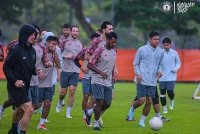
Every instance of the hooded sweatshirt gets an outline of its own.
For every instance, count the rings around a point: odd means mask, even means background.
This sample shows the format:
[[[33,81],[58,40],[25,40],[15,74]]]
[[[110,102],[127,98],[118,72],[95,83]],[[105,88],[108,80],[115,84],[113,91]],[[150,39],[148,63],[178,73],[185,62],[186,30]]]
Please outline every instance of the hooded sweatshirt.
[[[12,48],[8,54],[3,66],[3,70],[7,80],[7,84],[8,90],[10,90],[17,91],[18,87],[15,86],[15,82],[18,80],[22,80],[23,81],[25,85],[23,88],[24,90],[28,90],[28,89],[30,85],[31,76],[34,75],[36,75],[35,69],[36,57],[36,53],[32,45],[27,46],[27,41],[30,35],[31,35],[36,32],[35,28],[31,25],[23,25],[19,32],[19,40],[18,38],[19,43],[13,47]]]

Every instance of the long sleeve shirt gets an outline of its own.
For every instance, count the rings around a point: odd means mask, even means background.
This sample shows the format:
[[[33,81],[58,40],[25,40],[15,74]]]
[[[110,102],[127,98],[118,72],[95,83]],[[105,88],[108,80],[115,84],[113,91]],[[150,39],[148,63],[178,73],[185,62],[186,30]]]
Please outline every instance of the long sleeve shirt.
[[[135,74],[136,74],[135,81],[137,84],[137,77],[139,74],[143,77],[142,78],[141,84],[151,86],[156,86],[157,78],[157,74],[162,68],[161,61],[163,57],[164,54],[162,49],[158,47],[154,48],[148,44],[139,48],[137,52],[133,63]]]
[[[174,50],[170,48],[169,51],[164,51],[164,56],[162,60],[163,68],[162,67],[163,75],[159,80],[160,81],[176,81],[177,73],[178,69],[179,69],[181,64],[180,59],[178,53]]]
[[[7,81],[8,90],[15,89],[16,89],[15,83],[17,80],[21,80],[25,83],[25,87],[24,88],[28,89],[30,84],[30,82],[32,75],[36,75],[35,69],[36,57],[36,53],[33,47],[32,46],[30,47],[20,44],[17,45],[13,47],[16,47],[12,49],[8,54],[7,58],[6,58],[3,66],[3,70],[6,77]]]

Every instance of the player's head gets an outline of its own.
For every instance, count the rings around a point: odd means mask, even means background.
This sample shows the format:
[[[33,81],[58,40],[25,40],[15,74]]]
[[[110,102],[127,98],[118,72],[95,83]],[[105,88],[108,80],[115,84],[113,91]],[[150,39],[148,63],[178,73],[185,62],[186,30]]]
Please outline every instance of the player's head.
[[[33,24],[32,24],[36,30],[36,35],[35,42],[37,42],[39,40],[40,36],[40,29],[37,25]]]
[[[48,36],[46,40],[46,47],[48,47],[48,48],[53,46],[54,44],[55,46],[59,44],[59,41],[57,37],[53,36]]]
[[[108,21],[104,21],[101,26],[101,29],[105,35],[106,34],[112,32],[113,32],[113,27],[112,23]]]
[[[43,41],[43,45],[46,46],[47,44],[47,38],[50,36],[54,36],[53,32],[46,32],[44,35]]]
[[[92,41],[97,38],[100,37],[100,34],[96,33],[93,33],[90,37],[91,41]]]
[[[25,45],[29,46],[34,43],[36,36],[35,38],[36,30],[32,25],[28,24],[25,25],[23,25],[20,30],[19,33],[19,39],[18,37],[19,42],[23,45]]]
[[[44,36],[47,31],[46,29],[42,29],[40,32],[40,39],[43,40],[44,38]]]
[[[110,48],[114,48],[116,45],[118,37],[116,33],[112,32],[109,33],[105,35],[106,37],[106,41]]]
[[[150,32],[149,35],[149,42],[152,46],[156,48],[158,46],[160,39],[159,33],[154,31],[152,32]]]
[[[170,51],[169,50],[171,47],[171,40],[170,39],[166,37],[167,38],[164,38],[162,42],[163,43],[163,47],[166,51]]]
[[[72,38],[77,39],[79,34],[79,27],[77,26],[72,26],[71,29],[71,34]]]
[[[68,37],[70,33],[70,28],[72,27],[68,24],[64,24],[63,27],[63,33],[65,37]]]

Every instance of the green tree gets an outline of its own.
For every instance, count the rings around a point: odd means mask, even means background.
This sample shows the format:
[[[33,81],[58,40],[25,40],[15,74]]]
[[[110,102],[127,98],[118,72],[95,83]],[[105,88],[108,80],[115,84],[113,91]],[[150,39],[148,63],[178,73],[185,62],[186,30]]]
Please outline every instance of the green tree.
[[[2,20],[12,23],[17,24],[18,24],[22,21],[18,18],[23,14],[23,9],[28,9],[32,7],[33,1],[31,0],[19,0],[21,1],[17,0],[1,0],[0,5],[0,15]]]
[[[200,9],[200,4],[196,2],[195,6],[190,8],[187,13],[178,13],[174,14],[173,12],[169,13],[162,12],[160,8],[162,1],[150,0],[146,2],[139,0],[124,0],[122,1],[117,1],[115,10],[116,8],[115,20],[116,24],[119,24],[126,27],[129,27],[132,23],[144,33],[154,30],[161,31],[168,29],[166,30],[175,30],[177,34],[182,35],[189,35],[194,34],[198,32],[198,29],[194,27],[190,27],[189,25],[189,21],[195,21],[196,23],[200,23],[200,13],[199,15]],[[173,0],[167,0],[172,3],[175,1]],[[186,2],[190,2],[192,1],[188,1]]]
[[[89,38],[91,34],[94,33],[94,30],[91,25],[87,22],[83,12],[83,7],[82,0],[66,0],[67,3],[74,9],[75,13],[75,15],[77,19],[81,25],[83,29],[84,29],[87,34],[87,35]]]

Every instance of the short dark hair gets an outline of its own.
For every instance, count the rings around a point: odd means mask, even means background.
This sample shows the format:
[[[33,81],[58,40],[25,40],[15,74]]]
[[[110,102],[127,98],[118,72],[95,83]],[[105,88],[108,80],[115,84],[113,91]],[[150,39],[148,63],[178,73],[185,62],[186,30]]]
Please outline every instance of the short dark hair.
[[[107,27],[107,25],[112,25],[112,23],[108,21],[104,21],[101,26],[101,30],[104,29],[108,28]]]
[[[115,32],[111,32],[106,34],[105,35],[107,39],[112,39],[114,37],[116,40],[118,38],[117,34]]]
[[[71,25],[66,23],[66,24],[63,25],[63,28],[70,28],[71,26]]]
[[[39,26],[35,25],[37,24],[32,24],[34,28],[38,30],[40,33],[40,29]]]
[[[170,38],[167,37],[163,39],[162,43],[165,44],[163,43],[167,43],[171,44],[171,42]]]
[[[73,27],[72,25],[70,29],[72,30],[72,28],[76,27],[76,28],[80,29],[79,28],[77,25],[73,25]]]
[[[97,33],[93,33],[90,37],[91,40],[96,37],[100,37],[101,36]]]
[[[159,36],[159,33],[154,31],[153,31],[149,33],[149,38],[151,38],[155,36]]]
[[[55,41],[59,42],[58,38],[54,36],[49,36],[48,38],[47,36],[46,42]]]

